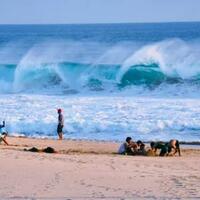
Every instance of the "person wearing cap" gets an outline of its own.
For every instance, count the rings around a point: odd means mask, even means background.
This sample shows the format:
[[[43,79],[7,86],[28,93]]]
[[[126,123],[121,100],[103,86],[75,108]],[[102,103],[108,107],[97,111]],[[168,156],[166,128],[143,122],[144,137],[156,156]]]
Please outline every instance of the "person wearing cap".
[[[59,139],[62,140],[63,138],[63,130],[62,130],[64,126],[64,118],[62,113],[62,109],[59,108],[57,111],[58,113],[58,122],[57,131]]]

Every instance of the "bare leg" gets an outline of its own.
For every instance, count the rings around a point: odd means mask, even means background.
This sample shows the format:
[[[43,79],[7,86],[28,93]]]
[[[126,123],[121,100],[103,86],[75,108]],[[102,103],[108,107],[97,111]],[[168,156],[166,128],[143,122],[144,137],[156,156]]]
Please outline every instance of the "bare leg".
[[[59,140],[61,140],[63,139],[63,133],[61,131],[59,134],[58,132]]]
[[[2,138],[2,141],[7,145],[9,145],[7,141],[6,142],[6,138]]]

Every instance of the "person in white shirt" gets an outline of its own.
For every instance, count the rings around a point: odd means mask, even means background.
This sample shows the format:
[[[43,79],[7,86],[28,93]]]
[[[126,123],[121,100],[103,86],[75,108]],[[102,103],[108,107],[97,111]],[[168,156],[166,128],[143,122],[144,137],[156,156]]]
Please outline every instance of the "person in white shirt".
[[[135,155],[136,151],[137,151],[137,147],[138,147],[136,143],[132,141],[132,138],[131,137],[127,137],[125,142],[124,143],[120,145],[118,152],[119,154],[134,155]]]

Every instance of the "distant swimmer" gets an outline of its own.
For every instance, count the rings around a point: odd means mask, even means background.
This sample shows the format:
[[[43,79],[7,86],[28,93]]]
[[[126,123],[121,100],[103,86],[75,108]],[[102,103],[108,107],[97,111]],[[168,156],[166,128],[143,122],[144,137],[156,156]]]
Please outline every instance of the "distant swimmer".
[[[6,130],[5,129],[5,122],[4,120],[2,126],[0,123],[0,144],[2,141],[7,145],[9,145],[6,139],[6,138],[8,134]]]
[[[59,108],[57,111],[58,113],[58,121],[57,132],[60,140],[64,139],[63,138],[63,132],[64,122],[64,118],[62,113],[62,109]]]

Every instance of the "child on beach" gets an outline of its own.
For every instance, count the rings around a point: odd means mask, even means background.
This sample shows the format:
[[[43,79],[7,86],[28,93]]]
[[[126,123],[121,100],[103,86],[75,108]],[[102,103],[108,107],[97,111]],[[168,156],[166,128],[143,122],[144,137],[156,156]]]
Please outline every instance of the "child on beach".
[[[6,139],[6,138],[8,134],[6,130],[5,129],[5,122],[4,120],[2,126],[0,123],[0,144],[2,141],[7,145],[9,145]]]

